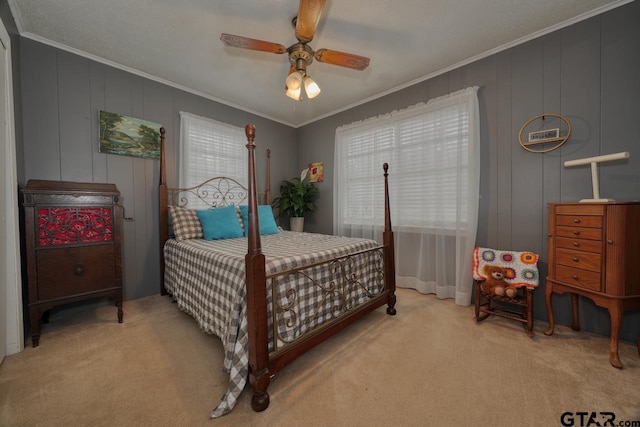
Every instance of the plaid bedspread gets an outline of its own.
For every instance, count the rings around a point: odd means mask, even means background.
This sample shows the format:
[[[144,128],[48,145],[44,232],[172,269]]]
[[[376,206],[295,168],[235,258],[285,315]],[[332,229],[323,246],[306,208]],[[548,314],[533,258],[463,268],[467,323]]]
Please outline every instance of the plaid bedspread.
[[[376,241],[317,234],[282,231],[278,234],[261,236],[262,249],[266,263],[270,351],[284,347],[301,335],[355,307],[384,290],[382,249],[349,256],[379,246]],[[221,338],[225,352],[223,371],[230,374],[229,386],[219,405],[210,413],[212,418],[227,414],[232,410],[247,381],[248,369],[248,329],[246,313],[245,258],[247,251],[247,238],[208,241],[197,239],[179,241],[169,240],[165,245],[165,288],[172,294],[180,309],[194,317],[202,330]],[[276,321],[274,326],[271,306],[275,299]],[[294,270],[306,266],[311,266],[300,272]],[[329,261],[341,257],[346,257],[337,261]]]

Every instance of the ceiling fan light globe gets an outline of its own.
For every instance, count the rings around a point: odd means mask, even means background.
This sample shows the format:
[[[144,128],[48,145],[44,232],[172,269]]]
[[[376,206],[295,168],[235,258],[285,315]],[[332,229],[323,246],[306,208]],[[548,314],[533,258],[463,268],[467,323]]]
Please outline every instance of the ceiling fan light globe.
[[[308,77],[307,77],[304,82],[306,94],[309,99],[316,97],[321,91],[321,90],[316,82],[312,79]]]
[[[286,92],[286,95],[291,98],[297,101],[301,100],[301,89],[299,86],[298,89],[291,89],[291,87],[289,87]]]
[[[294,90],[300,90],[302,83],[302,77],[299,72],[292,72],[286,79],[286,84],[289,89]]]

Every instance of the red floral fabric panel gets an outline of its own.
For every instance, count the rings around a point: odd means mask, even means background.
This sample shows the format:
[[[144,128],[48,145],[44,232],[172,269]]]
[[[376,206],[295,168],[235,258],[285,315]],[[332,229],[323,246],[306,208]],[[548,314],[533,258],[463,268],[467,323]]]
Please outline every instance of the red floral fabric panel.
[[[44,246],[109,241],[113,240],[113,224],[112,211],[110,207],[66,207],[62,208],[38,208],[38,241],[40,246]]]

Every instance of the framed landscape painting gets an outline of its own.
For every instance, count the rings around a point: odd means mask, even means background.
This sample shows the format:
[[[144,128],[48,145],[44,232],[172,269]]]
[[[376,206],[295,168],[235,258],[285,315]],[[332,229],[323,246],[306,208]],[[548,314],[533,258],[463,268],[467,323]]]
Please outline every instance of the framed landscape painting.
[[[118,114],[103,111],[99,111],[99,152],[104,153],[133,156],[151,159],[159,159],[160,155],[160,132],[161,124]]]

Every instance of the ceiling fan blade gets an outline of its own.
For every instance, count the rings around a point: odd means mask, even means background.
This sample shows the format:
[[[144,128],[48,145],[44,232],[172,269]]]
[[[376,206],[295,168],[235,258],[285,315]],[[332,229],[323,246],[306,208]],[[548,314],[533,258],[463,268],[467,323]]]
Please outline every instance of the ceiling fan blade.
[[[315,59],[320,62],[346,67],[358,70],[364,70],[369,65],[370,59],[366,57],[328,49],[320,49],[315,52]]]
[[[286,47],[280,44],[254,39],[223,33],[220,38],[224,45],[231,47],[248,49],[273,53],[282,54],[287,51]]]
[[[326,0],[300,0],[295,32],[296,38],[302,43],[309,43],[314,37],[322,11],[323,11]]]

